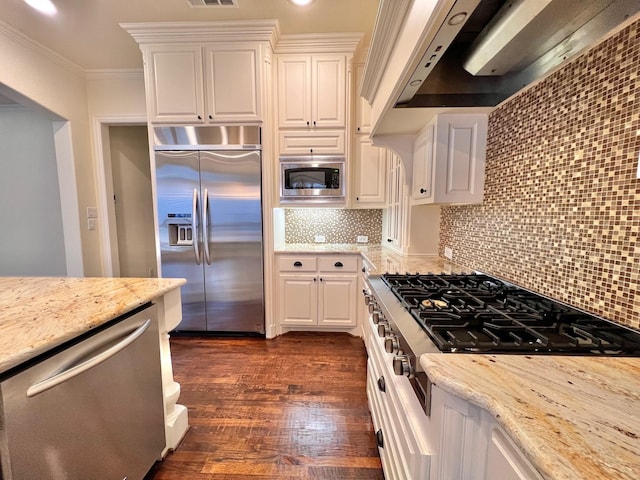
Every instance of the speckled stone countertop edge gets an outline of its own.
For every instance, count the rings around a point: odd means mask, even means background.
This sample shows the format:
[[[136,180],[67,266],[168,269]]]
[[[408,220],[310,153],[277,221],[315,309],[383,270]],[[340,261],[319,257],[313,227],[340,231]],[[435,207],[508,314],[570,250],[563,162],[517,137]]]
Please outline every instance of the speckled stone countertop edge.
[[[0,375],[46,352],[96,328],[185,284],[185,279],[122,278],[22,277],[0,277],[0,371]]]
[[[543,477],[550,480],[584,480],[598,478],[613,480],[637,480],[640,476],[640,420],[636,413],[640,408],[640,358],[483,355],[425,354],[420,359],[421,364],[435,385],[489,412],[511,437]]]

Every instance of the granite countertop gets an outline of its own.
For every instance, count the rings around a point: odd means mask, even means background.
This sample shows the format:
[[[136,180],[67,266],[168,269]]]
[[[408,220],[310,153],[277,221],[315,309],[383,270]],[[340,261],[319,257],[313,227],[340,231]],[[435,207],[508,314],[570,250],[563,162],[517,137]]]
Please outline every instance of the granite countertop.
[[[0,373],[1,373],[138,307],[184,284],[185,279],[119,278],[16,277],[0,277]]]
[[[489,411],[520,447],[544,478],[556,480],[604,479],[611,480],[638,480],[640,476],[640,358],[561,356],[424,354],[420,361],[431,380],[440,387]]]
[[[420,255],[402,255],[394,253],[378,244],[333,244],[320,243],[316,244],[285,244],[277,246],[274,252],[278,253],[349,254],[360,254],[368,264],[368,275],[379,275],[385,273],[414,273],[419,272],[448,273],[470,271],[463,267],[436,256]]]

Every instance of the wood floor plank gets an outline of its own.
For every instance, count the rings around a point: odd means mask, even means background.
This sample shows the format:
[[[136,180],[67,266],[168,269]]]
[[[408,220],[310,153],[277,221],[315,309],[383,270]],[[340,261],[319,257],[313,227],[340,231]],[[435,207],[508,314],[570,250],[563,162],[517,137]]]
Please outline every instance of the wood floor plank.
[[[330,333],[291,332],[270,340],[252,337],[171,337],[174,377],[181,385],[180,402],[188,407],[190,428],[179,447],[151,470],[144,480],[240,480],[297,480],[302,479],[325,480],[384,480],[366,399],[366,354],[361,339],[346,334]]]

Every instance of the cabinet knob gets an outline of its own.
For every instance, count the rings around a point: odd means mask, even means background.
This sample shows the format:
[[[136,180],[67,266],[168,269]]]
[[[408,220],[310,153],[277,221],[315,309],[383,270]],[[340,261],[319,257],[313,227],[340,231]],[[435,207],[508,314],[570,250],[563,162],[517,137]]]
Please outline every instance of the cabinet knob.
[[[198,115],[197,118],[198,120],[202,120],[202,116],[200,115]]]
[[[360,132],[361,128],[359,127],[357,127],[357,131]]]
[[[302,266],[302,262],[298,261],[295,261],[293,265],[295,267],[300,267]]]
[[[308,120],[306,123],[307,127],[311,126],[310,125],[310,123]]]
[[[335,267],[342,267],[344,266],[342,262],[339,261],[335,263],[334,266]]]
[[[313,153],[313,149],[310,149],[310,153]]]
[[[323,282],[323,278],[321,276],[320,278],[320,282]]]
[[[386,391],[386,387],[385,383],[384,376],[382,376],[378,378],[377,383],[378,387],[381,392],[385,392]]]
[[[389,238],[388,237],[387,242],[391,243],[393,240],[394,239]]]
[[[213,120],[213,116],[211,115],[210,115],[207,117],[211,120]]]
[[[382,429],[379,429],[376,433],[376,442],[378,446],[378,447],[383,448],[384,444],[383,435]]]
[[[316,124],[316,121],[313,121],[313,125],[315,128]]]
[[[359,197],[356,197],[356,201],[359,201]]]
[[[426,193],[426,191],[423,187],[422,189],[421,187],[420,192],[422,194]]]

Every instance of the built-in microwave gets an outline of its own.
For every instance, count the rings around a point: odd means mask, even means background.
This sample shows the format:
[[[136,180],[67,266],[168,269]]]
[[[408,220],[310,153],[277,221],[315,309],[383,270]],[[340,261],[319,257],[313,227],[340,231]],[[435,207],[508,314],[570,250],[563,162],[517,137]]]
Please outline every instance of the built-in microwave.
[[[280,157],[280,202],[303,201],[330,202],[345,200],[345,161],[344,157],[314,155],[301,157]]]

